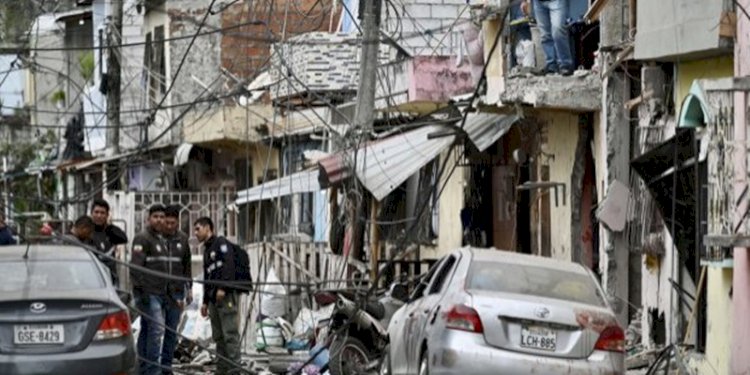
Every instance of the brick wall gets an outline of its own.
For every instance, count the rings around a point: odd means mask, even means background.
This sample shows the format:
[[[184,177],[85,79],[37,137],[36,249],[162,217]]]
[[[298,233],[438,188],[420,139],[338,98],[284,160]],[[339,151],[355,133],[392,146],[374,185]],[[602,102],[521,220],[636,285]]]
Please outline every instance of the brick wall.
[[[281,39],[283,34],[287,38],[303,33],[315,31],[329,31],[330,24],[335,28],[338,24],[341,8],[334,10],[333,5],[337,0],[274,0],[268,1],[240,2],[222,12],[221,27],[227,27],[257,20],[267,23],[263,25],[251,25],[232,30],[223,36],[221,40],[221,65],[237,76],[244,78],[251,78],[256,76],[259,70],[265,67],[271,54],[271,44]]]

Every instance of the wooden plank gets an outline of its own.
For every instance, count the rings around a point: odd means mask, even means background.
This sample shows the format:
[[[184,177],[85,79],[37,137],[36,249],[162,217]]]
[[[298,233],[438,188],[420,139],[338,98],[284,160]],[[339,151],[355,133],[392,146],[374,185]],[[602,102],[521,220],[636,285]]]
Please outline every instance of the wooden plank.
[[[607,4],[609,0],[595,0],[593,4],[589,8],[584,16],[584,20],[588,22],[596,21],[599,17],[601,12]]]
[[[285,260],[288,265],[298,270],[306,275],[315,281],[320,281],[315,275],[311,273],[299,264],[292,259],[289,255],[273,247],[270,247],[271,252],[275,254],[280,265],[282,259]]]
[[[719,35],[722,37],[735,38],[736,34],[737,26],[737,17],[735,12],[723,12],[721,18],[719,26]]]

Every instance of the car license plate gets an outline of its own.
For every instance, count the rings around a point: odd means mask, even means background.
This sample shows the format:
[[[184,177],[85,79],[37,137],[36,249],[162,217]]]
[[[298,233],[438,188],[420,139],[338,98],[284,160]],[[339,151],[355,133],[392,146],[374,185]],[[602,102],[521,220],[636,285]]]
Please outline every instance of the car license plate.
[[[14,344],[21,345],[44,344],[64,344],[64,328],[62,324],[30,324],[26,325],[14,325]]]
[[[521,347],[530,348],[548,351],[556,351],[556,332],[547,328],[535,326],[522,326],[521,335]]]

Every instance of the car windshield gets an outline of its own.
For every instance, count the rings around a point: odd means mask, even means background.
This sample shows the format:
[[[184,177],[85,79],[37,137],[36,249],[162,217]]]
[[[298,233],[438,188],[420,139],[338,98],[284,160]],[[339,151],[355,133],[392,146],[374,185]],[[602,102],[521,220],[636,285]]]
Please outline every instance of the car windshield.
[[[510,293],[537,296],[581,303],[597,306],[606,306],[603,298],[593,279],[587,275],[544,267],[496,262],[475,262],[469,274],[468,289]]]
[[[100,272],[92,261],[48,261],[22,261],[0,262],[0,291],[5,292],[34,291],[61,291],[95,289],[103,288],[105,285]]]

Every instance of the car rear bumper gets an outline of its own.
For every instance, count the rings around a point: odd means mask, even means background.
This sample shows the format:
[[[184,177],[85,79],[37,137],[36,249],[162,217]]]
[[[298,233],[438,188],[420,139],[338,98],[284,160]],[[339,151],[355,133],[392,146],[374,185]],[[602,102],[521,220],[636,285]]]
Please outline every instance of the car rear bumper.
[[[109,374],[136,373],[136,361],[135,348],[131,337],[103,342],[93,343],[83,351],[68,353],[44,354],[6,354],[0,353],[0,374]]]
[[[587,359],[568,359],[538,356],[495,348],[487,346],[482,335],[465,332],[449,330],[443,338],[442,347],[434,348],[429,348],[430,375],[455,374],[470,374],[477,375],[505,373],[522,375],[527,374],[590,374],[605,375],[624,374],[624,355],[619,353],[600,351],[594,351]]]

